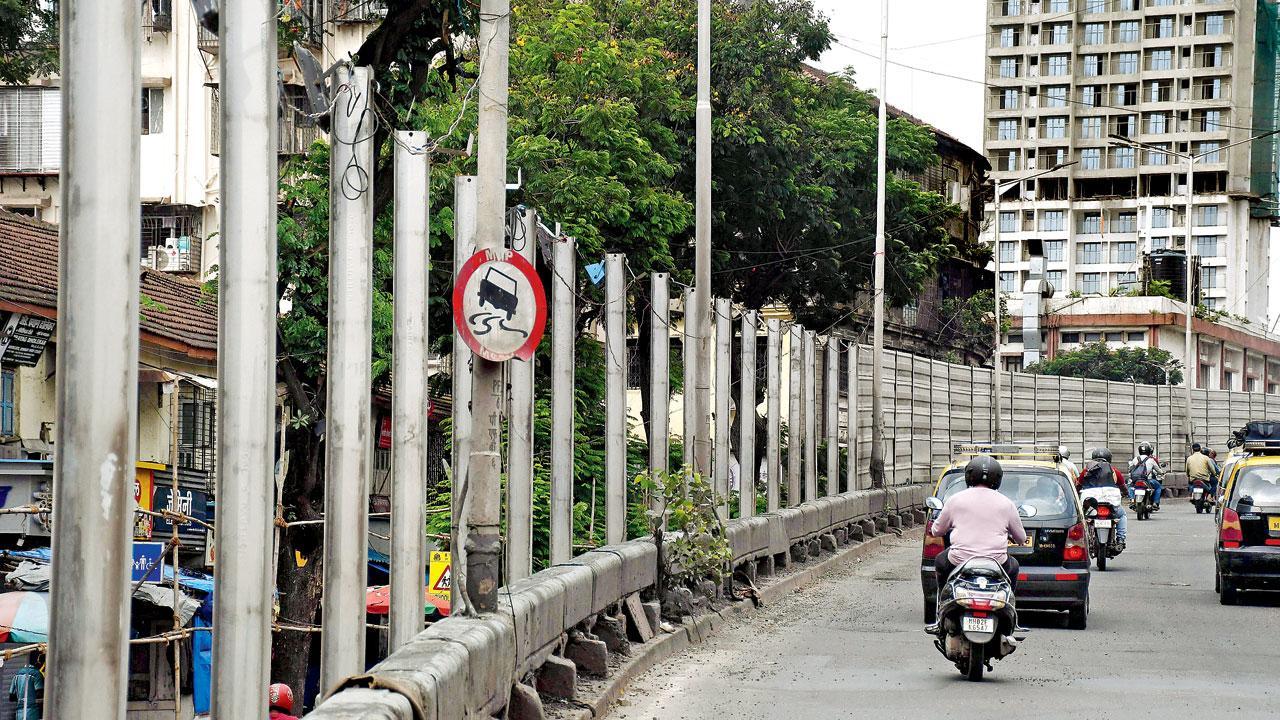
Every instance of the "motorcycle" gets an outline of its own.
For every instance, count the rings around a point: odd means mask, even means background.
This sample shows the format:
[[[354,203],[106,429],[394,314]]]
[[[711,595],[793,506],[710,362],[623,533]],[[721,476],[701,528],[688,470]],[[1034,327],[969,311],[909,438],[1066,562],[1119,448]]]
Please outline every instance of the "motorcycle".
[[[1117,509],[1120,505],[1119,490],[1114,488],[1114,498],[1098,495],[1086,495],[1083,500],[1083,504],[1086,522],[1089,527],[1090,535],[1093,540],[1091,548],[1099,571],[1105,571],[1108,561],[1121,553],[1123,548],[1119,541],[1116,524]]]
[[[1134,510],[1139,521],[1149,519],[1154,509],[1154,488],[1150,487],[1144,480],[1138,480],[1133,483],[1133,498],[1130,504],[1130,508]]]
[[[991,663],[1013,653],[1024,638],[1013,634],[1018,630],[1016,603],[1011,580],[1000,564],[988,558],[972,558],[956,568],[938,591],[937,624],[925,630],[935,636],[934,646],[971,681],[982,681],[984,671],[992,670]],[[1025,518],[1035,515],[1035,507],[1023,506],[1018,512]],[[932,509],[941,509],[941,502],[934,498],[928,498],[925,503]]]
[[[1191,501],[1195,507],[1197,514],[1213,511],[1216,499],[1205,481],[1197,479],[1191,482]]]

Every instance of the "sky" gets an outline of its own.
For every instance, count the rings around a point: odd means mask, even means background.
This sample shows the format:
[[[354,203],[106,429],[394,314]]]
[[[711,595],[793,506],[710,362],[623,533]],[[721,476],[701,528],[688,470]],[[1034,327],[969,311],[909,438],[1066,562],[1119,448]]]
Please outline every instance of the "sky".
[[[982,151],[983,85],[933,74],[927,70],[979,81],[983,78],[985,47],[985,5],[983,0],[894,0],[890,2],[888,102],[963,140],[976,150]],[[821,59],[818,66],[827,71],[839,71],[852,66],[858,86],[871,90],[878,88],[880,67],[880,0],[815,0],[816,7],[830,19],[836,43]],[[900,66],[913,65],[918,71]]]

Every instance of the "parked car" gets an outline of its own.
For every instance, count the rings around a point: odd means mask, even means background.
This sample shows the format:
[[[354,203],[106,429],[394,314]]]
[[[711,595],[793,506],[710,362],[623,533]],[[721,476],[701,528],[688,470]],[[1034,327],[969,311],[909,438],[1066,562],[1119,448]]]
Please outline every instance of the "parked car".
[[[1217,514],[1217,529],[1215,587],[1222,605],[1235,605],[1239,600],[1239,592],[1250,590],[1280,590],[1280,440],[1273,439],[1252,441],[1245,439],[1244,454],[1230,464],[1221,492],[1222,502]]]
[[[1036,509],[1034,517],[1022,519],[1028,535],[1027,545],[1008,548],[1020,565],[1017,592],[1019,610],[1055,610],[1068,612],[1068,625],[1073,629],[1085,629],[1089,607],[1090,560],[1084,513],[1074,482],[1059,466],[1055,447],[1036,446],[961,444],[956,446],[953,460],[940,474],[933,495],[945,504],[948,498],[965,488],[964,466],[976,453],[990,454],[1001,462],[1004,472],[1003,481],[999,491],[1019,506],[1030,505]],[[947,546],[947,538],[933,535],[931,530],[938,511],[932,511],[926,523],[922,553],[921,576],[925,621],[931,623],[935,618],[938,583],[933,561]]]

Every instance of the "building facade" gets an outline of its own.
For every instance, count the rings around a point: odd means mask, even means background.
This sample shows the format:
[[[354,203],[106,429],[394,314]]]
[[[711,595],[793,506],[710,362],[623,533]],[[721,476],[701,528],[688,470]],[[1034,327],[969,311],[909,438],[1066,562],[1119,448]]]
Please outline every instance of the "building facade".
[[[219,38],[198,25],[191,3],[186,0],[142,0],[141,112],[140,119],[141,259],[147,266],[164,271],[204,276],[218,264],[219,130]],[[60,222],[59,176],[62,126],[60,80],[56,77],[33,78],[24,86],[0,86],[0,208],[53,223]],[[294,37],[326,67],[354,52],[385,13],[385,2],[350,0],[291,0],[280,7],[296,14]],[[284,95],[279,123],[279,154],[282,160],[306,150],[321,131],[308,115],[301,74],[291,56],[289,44],[282,39],[280,69]]]
[[[999,231],[1000,287],[1007,293],[1021,293],[1041,251],[1045,276],[1056,298],[1144,294],[1143,255],[1162,249],[1188,251],[1199,263],[1200,302],[1210,311],[1259,327],[1267,323],[1269,232],[1277,217],[1277,138],[1249,139],[1276,127],[1277,15],[1274,0],[993,0],[988,3],[987,83],[985,151],[1002,190],[998,217],[993,202],[987,202],[987,242]],[[1000,348],[1005,367],[1021,364],[1016,346]],[[1188,213],[1186,156],[1195,156],[1191,184],[1193,202]],[[1190,223],[1191,247],[1184,240]]]

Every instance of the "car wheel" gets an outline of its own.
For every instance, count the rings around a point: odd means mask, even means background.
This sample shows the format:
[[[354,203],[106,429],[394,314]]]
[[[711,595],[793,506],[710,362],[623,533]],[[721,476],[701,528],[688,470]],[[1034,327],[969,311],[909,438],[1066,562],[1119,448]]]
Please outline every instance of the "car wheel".
[[[1220,604],[1226,606],[1232,606],[1238,604],[1238,590],[1234,583],[1226,578],[1220,578]]]
[[[930,598],[926,596],[923,605],[924,624],[931,624],[936,622],[936,598]]]
[[[1086,603],[1070,608],[1068,612],[1068,628],[1074,630],[1085,630],[1087,626],[1088,607]]]

